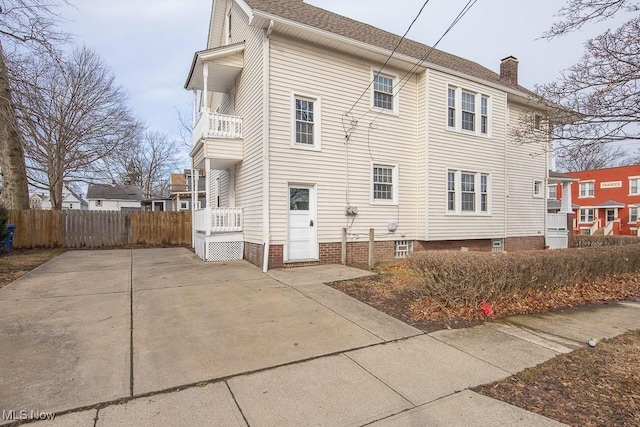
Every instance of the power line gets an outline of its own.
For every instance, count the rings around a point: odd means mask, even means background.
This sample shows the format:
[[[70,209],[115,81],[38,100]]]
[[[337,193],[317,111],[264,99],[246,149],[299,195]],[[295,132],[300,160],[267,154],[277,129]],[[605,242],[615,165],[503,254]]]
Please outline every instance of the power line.
[[[351,107],[345,114],[345,116],[349,115],[353,110],[357,104],[367,92],[375,80],[379,75],[391,59],[399,47],[403,40],[404,40],[411,29],[422,13],[424,9],[430,0],[426,0],[423,4],[421,8],[416,16],[411,23],[408,28],[385,61],[382,67],[376,74],[373,79],[363,91],[358,98]]]
[[[399,89],[392,94],[392,99],[398,96],[409,80],[407,77],[415,72],[426,60],[444,38],[459,22],[479,0],[469,0],[450,25],[440,37],[433,46],[431,46],[427,52],[410,68],[394,87],[397,88],[402,83]],[[354,122],[356,123],[365,118],[374,108],[368,108],[370,109]],[[382,110],[379,110],[372,121],[374,121],[381,114]]]

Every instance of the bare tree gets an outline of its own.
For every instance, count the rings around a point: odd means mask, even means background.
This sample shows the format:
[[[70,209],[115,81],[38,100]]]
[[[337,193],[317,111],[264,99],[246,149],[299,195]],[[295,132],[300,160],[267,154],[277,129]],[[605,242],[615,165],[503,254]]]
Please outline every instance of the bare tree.
[[[521,126],[514,134],[516,141],[523,143],[541,141],[541,136],[556,141],[558,164],[569,170],[610,166],[627,162],[625,150],[603,146],[613,141],[640,140],[640,88],[638,84],[640,76],[640,0],[568,0],[558,14],[561,20],[555,23],[543,36],[549,40],[580,29],[589,23],[606,20],[616,15],[628,13],[631,18],[617,29],[610,30],[586,42],[583,56],[576,64],[565,70],[555,82],[536,87],[536,94],[531,101],[539,108],[546,110],[548,116],[542,121],[549,133],[540,132],[539,117],[528,113],[521,117]]]
[[[126,147],[107,158],[103,159],[104,169],[108,171],[108,177],[128,185],[139,185],[143,190],[143,198],[167,197],[170,174],[178,167],[181,162],[180,156],[181,152],[180,142],[173,141],[164,134],[159,132],[146,132],[142,137],[137,139]]]
[[[19,123],[25,139],[24,143],[30,181],[35,185],[49,190],[53,209],[60,209],[62,200],[62,188],[65,183],[92,179],[99,160],[112,154],[136,138],[141,128],[127,107],[127,97],[123,88],[116,83],[115,78],[106,65],[95,52],[84,47],[74,50],[71,55],[54,60],[46,56],[38,58],[30,57],[26,61],[16,62],[12,68],[14,80],[17,84],[15,94]]]
[[[565,144],[560,143],[556,150],[557,157],[556,164],[560,170],[570,172],[599,169],[611,167],[622,166],[630,163],[630,159],[628,154],[624,149],[610,145],[601,143],[594,143],[585,145],[569,143]]]
[[[3,187],[3,194],[6,206],[15,209],[29,209],[28,187],[22,138],[16,116],[12,93],[12,86],[5,55],[6,49],[18,46],[35,50],[41,53],[54,54],[54,45],[67,40],[67,36],[56,29],[58,17],[56,8],[62,4],[67,4],[66,0],[1,0],[0,5],[0,171],[2,175]]]

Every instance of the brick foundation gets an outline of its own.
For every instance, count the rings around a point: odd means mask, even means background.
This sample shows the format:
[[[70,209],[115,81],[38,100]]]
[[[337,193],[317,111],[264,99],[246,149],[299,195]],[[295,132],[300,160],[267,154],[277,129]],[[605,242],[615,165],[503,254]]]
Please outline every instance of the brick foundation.
[[[513,252],[514,251],[535,250],[539,250],[544,249],[545,244],[545,240],[544,236],[528,236],[524,237],[511,237],[505,239],[505,250]]]
[[[482,251],[489,252],[492,248],[492,239],[479,239],[477,240],[428,241],[414,241],[414,252],[428,250],[454,250],[459,251],[464,247],[471,251]],[[362,267],[368,267],[368,260],[369,242],[347,242],[347,265]],[[531,236],[529,237],[515,237],[505,239],[505,249],[511,251],[543,249],[544,245],[544,236]],[[340,264],[342,259],[342,242],[319,243],[319,264]],[[374,263],[391,262],[395,260],[395,241],[379,241],[374,243]],[[263,260],[263,245],[245,242],[244,259],[261,268]],[[284,268],[283,255],[284,245],[271,245],[269,253],[269,269]]]
[[[414,252],[422,250],[451,250],[460,251],[463,247],[468,248],[469,251],[483,251],[487,252],[492,250],[492,239],[478,239],[476,240],[458,240],[436,241],[418,241],[414,242]]]

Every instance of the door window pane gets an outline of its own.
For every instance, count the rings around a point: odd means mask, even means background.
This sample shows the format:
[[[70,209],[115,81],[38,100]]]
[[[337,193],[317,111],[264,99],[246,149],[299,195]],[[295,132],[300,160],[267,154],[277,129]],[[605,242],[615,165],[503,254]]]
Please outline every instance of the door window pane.
[[[307,211],[309,210],[309,189],[295,188],[290,188],[290,210]]]

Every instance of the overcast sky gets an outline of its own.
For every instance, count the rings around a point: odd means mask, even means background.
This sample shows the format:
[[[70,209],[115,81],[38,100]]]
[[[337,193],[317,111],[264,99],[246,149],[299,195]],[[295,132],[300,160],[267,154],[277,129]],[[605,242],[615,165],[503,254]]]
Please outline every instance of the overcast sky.
[[[191,94],[183,89],[194,52],[206,48],[206,43],[212,0],[75,0],[75,8],[65,8],[63,14],[65,18],[64,29],[76,35],[76,44],[84,44],[98,52],[130,95],[132,111],[152,129],[177,136],[179,127],[176,108],[190,118]],[[611,27],[615,28],[624,20],[624,16],[588,27],[581,31],[549,42],[538,38],[556,20],[554,16],[564,2],[557,0],[478,0],[474,7],[443,40],[437,48],[475,61],[497,72],[500,59],[510,55],[516,56],[520,60],[519,82],[529,88],[554,80],[561,72],[580,58],[584,41]],[[423,4],[423,0],[405,0],[393,2],[376,0],[307,0],[312,4],[398,34],[403,34]],[[407,37],[431,46],[439,38],[468,0],[431,0]]]

